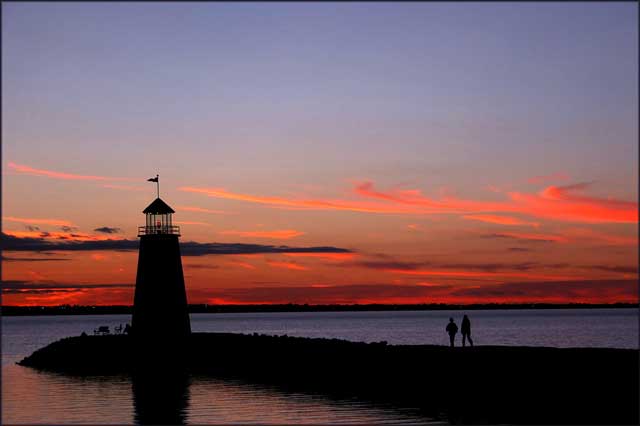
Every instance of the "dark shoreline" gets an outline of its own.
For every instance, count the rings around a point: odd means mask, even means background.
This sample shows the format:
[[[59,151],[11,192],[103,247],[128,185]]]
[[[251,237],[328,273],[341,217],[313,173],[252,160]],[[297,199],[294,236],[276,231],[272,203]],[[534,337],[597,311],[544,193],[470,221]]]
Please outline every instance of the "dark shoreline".
[[[626,303],[600,304],[586,304],[580,303],[560,304],[538,303],[516,304],[492,304],[451,305],[447,304],[424,304],[402,305],[376,304],[327,305],[287,304],[235,305],[213,305],[195,304],[189,305],[189,313],[245,313],[268,312],[354,312],[377,311],[428,311],[451,310],[469,310],[550,309],[600,309],[639,308],[640,304]],[[1,316],[71,315],[98,315],[131,314],[132,306],[119,305],[109,306],[89,306],[64,305],[60,306],[4,306],[0,307]]]
[[[396,406],[417,409],[427,417],[468,424],[499,423],[526,424],[639,424],[638,349],[624,349],[484,346],[458,348],[430,345],[388,345],[384,342],[360,343],[341,340],[223,333],[193,333],[186,341],[171,345],[161,339],[149,340],[140,345],[129,335],[71,337],[54,342],[21,361],[20,365],[72,375],[131,374],[139,402],[157,407],[153,400],[170,392],[176,395],[176,404],[185,404],[176,389],[186,375],[204,375],[276,386],[285,390],[317,393],[366,401],[391,403]],[[170,414],[172,405],[170,399],[163,404]]]

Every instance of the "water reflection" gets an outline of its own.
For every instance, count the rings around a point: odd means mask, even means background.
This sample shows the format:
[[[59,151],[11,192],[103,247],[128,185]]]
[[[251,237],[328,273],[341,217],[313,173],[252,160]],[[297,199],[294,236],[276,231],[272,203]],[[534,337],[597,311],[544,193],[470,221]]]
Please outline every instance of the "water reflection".
[[[132,424],[133,410],[131,400],[131,382],[129,376],[93,376],[81,377],[40,371],[11,364],[2,367],[2,424],[94,424],[98,423],[121,424]]]
[[[362,424],[369,423],[402,424],[429,424],[433,420],[412,409],[403,409],[389,405],[375,404],[356,399],[334,399],[324,395],[287,391],[275,387],[234,380],[175,374],[123,376],[98,376],[80,377],[39,371],[15,365],[4,365],[2,379],[2,424],[238,424]]]
[[[437,421],[423,415],[417,409],[401,408],[388,404],[374,403],[354,398],[344,398],[330,397],[323,394],[286,391],[276,386],[271,386],[230,379],[221,379],[204,376],[193,376],[191,383],[191,406],[189,422],[195,424],[320,424],[442,424],[447,422]]]
[[[134,423],[142,425],[159,424],[183,425],[187,423],[187,414],[189,410],[190,388],[190,379],[188,374],[180,372],[157,372],[157,374],[145,373],[139,373],[132,376],[132,387],[134,411]]]
[[[174,372],[169,374],[143,375],[135,375],[132,379],[134,422],[141,425],[158,424],[238,424],[343,424],[386,423],[398,424],[409,423],[436,423],[420,414],[414,409],[403,409],[391,406],[377,405],[356,399],[332,399],[323,395],[285,391],[273,386],[259,385],[238,380],[220,379],[204,376],[191,376]]]

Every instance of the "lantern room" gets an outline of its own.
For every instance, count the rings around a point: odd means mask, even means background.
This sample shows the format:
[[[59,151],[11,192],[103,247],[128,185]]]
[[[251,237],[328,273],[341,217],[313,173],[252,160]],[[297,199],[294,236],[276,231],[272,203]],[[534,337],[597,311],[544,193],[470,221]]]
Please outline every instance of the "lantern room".
[[[172,219],[172,214],[176,212],[171,207],[158,197],[146,208],[143,211],[146,217],[146,221],[145,226],[139,227],[138,236],[149,235],[167,234],[172,235],[180,235],[180,231],[178,226],[173,226]]]

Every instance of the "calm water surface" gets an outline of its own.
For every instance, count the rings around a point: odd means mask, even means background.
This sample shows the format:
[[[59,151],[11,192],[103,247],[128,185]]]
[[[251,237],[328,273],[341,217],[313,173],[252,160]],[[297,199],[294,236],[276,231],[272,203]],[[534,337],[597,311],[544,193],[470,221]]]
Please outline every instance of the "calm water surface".
[[[83,331],[89,333],[100,324],[112,327],[130,322],[130,315],[106,315],[98,316],[2,317],[2,423],[17,424],[72,423],[95,424],[131,424],[139,420],[131,380],[128,376],[92,377],[77,377],[41,372],[15,365],[17,361],[43,346],[60,338],[79,334]],[[285,392],[274,388],[234,381],[195,376],[185,386],[185,401],[179,417],[189,424],[262,423],[330,423],[335,424],[380,423],[395,424],[432,422],[412,409],[370,404],[355,400],[337,400],[318,395]],[[391,344],[449,344],[444,328],[450,315],[460,324],[462,313],[458,311],[408,311],[404,312],[355,312],[196,314],[191,316],[193,331],[257,333],[297,336],[337,338],[369,342],[385,340]],[[475,345],[520,345],[533,346],[638,348],[638,309],[627,309],[555,310],[511,310],[469,311]]]

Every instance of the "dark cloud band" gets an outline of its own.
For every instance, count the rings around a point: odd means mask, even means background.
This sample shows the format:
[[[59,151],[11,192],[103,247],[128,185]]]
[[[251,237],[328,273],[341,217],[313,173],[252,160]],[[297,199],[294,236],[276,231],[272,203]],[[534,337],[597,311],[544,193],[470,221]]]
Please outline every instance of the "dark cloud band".
[[[114,227],[109,227],[103,226],[105,227],[101,227],[94,229],[95,232],[99,232],[109,234],[119,233],[121,230],[120,228]]]
[[[2,248],[6,251],[40,252],[45,251],[87,251],[104,250],[133,251],[138,250],[139,242],[134,240],[69,241],[61,242],[47,240],[43,238],[23,237],[17,237],[2,233]],[[181,252],[183,256],[190,256],[244,254],[281,253],[350,253],[351,250],[331,246],[309,247],[298,247],[232,243],[200,243],[191,241],[180,243]]]

